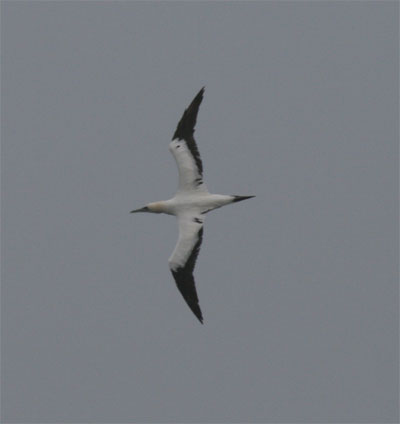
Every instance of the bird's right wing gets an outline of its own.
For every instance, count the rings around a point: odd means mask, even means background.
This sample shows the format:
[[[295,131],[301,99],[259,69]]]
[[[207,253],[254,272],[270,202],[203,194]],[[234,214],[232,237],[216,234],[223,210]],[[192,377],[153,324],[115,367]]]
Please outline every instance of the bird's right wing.
[[[193,272],[202,241],[204,215],[192,213],[186,213],[178,216],[179,230],[179,234],[178,241],[172,254],[169,260],[169,265],[177,286],[184,299],[192,311],[202,324],[203,320],[196,289]]]
[[[177,127],[171,142],[169,148],[177,164],[179,175],[179,184],[178,191],[208,191],[203,181],[203,167],[199,152],[193,134],[199,108],[203,98],[204,86],[199,92],[185,111]]]

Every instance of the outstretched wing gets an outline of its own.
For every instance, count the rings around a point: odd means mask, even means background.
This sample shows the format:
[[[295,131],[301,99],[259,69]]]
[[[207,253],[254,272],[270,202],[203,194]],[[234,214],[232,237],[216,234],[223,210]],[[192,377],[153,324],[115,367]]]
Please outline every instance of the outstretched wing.
[[[203,98],[204,90],[204,86],[196,96],[188,107],[184,112],[182,117],[179,122],[170,144],[169,148],[176,161],[179,173],[179,186],[178,191],[190,191],[194,190],[207,192],[207,188],[203,182],[203,168],[200,156],[195,140],[193,136],[199,108]]]
[[[184,299],[192,311],[202,324],[203,320],[196,289],[193,272],[202,241],[204,215],[191,213],[187,213],[178,216],[179,230],[179,234],[178,241],[172,254],[169,260],[169,265],[177,286]]]

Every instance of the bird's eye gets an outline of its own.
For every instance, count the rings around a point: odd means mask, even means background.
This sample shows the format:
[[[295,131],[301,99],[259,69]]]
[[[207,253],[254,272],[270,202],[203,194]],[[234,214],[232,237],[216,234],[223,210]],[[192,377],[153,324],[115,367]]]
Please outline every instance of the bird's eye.
[[[179,145],[175,146],[178,148],[181,146]]]

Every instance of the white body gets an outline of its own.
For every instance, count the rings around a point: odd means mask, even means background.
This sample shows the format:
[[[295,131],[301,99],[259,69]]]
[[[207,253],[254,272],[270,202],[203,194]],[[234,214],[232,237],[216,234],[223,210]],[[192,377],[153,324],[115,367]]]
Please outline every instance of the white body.
[[[151,203],[147,206],[152,209],[151,212],[159,213],[163,213],[179,217],[179,215],[187,213],[194,214],[204,214],[212,210],[223,206],[232,203],[233,199],[233,196],[205,193],[203,192],[178,192],[174,197],[168,200]]]

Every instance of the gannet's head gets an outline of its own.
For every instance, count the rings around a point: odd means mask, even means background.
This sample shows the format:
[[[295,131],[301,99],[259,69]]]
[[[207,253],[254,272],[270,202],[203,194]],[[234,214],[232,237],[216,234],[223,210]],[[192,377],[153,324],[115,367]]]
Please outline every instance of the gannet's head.
[[[162,211],[162,207],[160,203],[161,202],[152,202],[154,203],[150,203],[143,207],[132,211],[130,213],[144,212],[155,213],[161,213]]]

